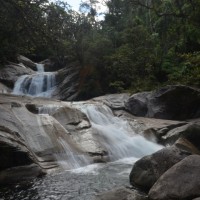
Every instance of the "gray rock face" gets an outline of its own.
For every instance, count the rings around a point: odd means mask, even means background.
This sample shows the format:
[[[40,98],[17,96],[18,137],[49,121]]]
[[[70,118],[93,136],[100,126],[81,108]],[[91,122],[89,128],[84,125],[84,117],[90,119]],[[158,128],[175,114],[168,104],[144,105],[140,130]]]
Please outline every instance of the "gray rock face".
[[[53,98],[63,100],[75,100],[78,95],[78,88],[79,82],[78,77],[79,69],[76,67],[65,67],[67,68],[60,69],[57,73],[56,78],[57,82],[57,86],[56,89],[53,94]]]
[[[140,93],[132,95],[126,103],[125,106],[128,111],[137,116],[141,116],[155,118],[164,119],[177,120],[181,120],[193,118],[196,118],[200,116],[200,90],[185,86],[178,85],[180,86],[170,86],[164,87],[157,91]]]
[[[18,60],[19,62],[24,64],[26,66],[34,70],[35,72],[37,70],[36,65],[34,62],[27,58],[21,55],[19,57],[18,55]]]
[[[200,156],[198,155],[192,155],[187,157],[178,163],[176,164],[163,174],[153,186],[149,192],[149,198],[152,200],[165,200],[182,199],[180,200],[192,199],[200,196],[200,167],[199,169],[200,163]]]
[[[130,96],[131,95],[127,93],[123,93],[121,94],[112,94],[98,97],[91,99],[94,101],[98,101],[102,102],[114,110],[123,110],[125,107],[124,103],[127,101]]]
[[[163,149],[149,156],[146,156],[136,162],[133,167],[129,177],[130,180],[130,184],[141,189],[145,191],[148,191],[163,173],[173,166],[173,165],[177,163],[189,155],[191,155],[192,154],[188,152],[180,149],[175,146],[171,146]]]
[[[16,64],[8,64],[10,65],[6,65],[0,72],[0,81],[5,85],[11,88],[13,88],[14,84],[20,76],[28,74],[29,75],[34,74],[35,72],[29,68],[25,67],[24,65]]]

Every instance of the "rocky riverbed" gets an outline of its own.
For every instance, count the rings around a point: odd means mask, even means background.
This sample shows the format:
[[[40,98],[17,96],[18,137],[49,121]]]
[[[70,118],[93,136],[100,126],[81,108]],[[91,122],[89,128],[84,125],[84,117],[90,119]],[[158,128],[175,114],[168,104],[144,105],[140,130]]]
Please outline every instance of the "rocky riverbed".
[[[0,171],[1,196],[5,199],[64,199],[137,200],[184,200],[200,198],[199,172],[200,152],[200,90],[182,85],[174,86],[167,86],[156,91],[140,93],[132,95],[128,94],[111,94],[80,102],[72,101],[78,94],[76,89],[77,73],[69,67],[56,72],[56,86],[51,99],[40,97],[12,94],[12,90],[17,80],[24,75],[33,76],[37,73],[35,63],[21,56],[18,64],[11,63],[0,71],[0,156],[1,160]],[[49,194],[44,187],[54,188]],[[45,61],[46,68],[52,66],[50,62]],[[4,185],[15,184],[9,187]],[[27,192],[23,189],[24,183]],[[126,161],[120,162],[124,157]],[[78,172],[73,169],[80,168]],[[88,186],[92,188],[87,190]]]

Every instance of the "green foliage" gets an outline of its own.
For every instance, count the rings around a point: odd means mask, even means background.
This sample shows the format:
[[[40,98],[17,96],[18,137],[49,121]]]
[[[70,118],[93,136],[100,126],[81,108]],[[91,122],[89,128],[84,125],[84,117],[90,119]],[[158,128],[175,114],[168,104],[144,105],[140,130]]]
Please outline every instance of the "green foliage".
[[[200,87],[200,52],[192,52],[194,53],[190,53],[178,55],[180,59],[179,68],[179,69],[174,70],[173,73],[169,74],[169,81],[173,83],[181,83],[186,85]]]
[[[109,0],[105,1],[109,11],[105,15],[105,19],[101,21],[97,21],[97,1],[93,0],[87,1],[83,1],[80,7],[81,14],[73,11],[68,4],[62,1],[58,1],[51,3],[46,0],[10,0],[1,2],[0,9],[0,39],[1,43],[0,56],[0,62],[11,61],[15,60],[17,54],[22,54],[35,59],[44,59],[48,57],[52,57],[62,61],[67,57],[69,62],[79,61],[81,67],[80,78],[80,96],[87,98],[105,93],[116,92],[149,90],[160,85],[179,83],[199,87],[200,83],[200,71],[199,67],[200,59],[200,1],[174,0],[167,0],[163,1],[159,0]]]

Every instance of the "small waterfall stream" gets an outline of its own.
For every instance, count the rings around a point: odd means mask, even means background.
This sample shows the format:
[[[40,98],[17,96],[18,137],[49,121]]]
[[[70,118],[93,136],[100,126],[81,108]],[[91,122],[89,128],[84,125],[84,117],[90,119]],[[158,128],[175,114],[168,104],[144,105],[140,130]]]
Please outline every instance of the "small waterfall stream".
[[[135,133],[134,132],[126,120],[114,116],[111,109],[105,105],[97,105],[91,104],[89,105],[84,105],[81,109],[89,118],[91,123],[94,130],[95,136],[100,143],[107,149],[109,157],[111,161],[131,157],[140,158],[144,156],[152,153],[162,148],[160,145],[154,143]]]
[[[24,95],[40,97],[51,97],[54,90],[54,86],[56,85],[55,74],[55,72],[44,72],[44,65],[42,64],[36,64],[37,69],[37,73],[32,75],[24,75],[19,78],[16,82],[13,90],[13,94],[20,95]]]
[[[75,169],[79,168],[83,166],[89,165],[91,163],[91,159],[87,155],[74,150],[75,149],[72,149],[69,143],[65,140],[61,138],[58,138],[58,142],[60,143],[63,148],[64,151],[56,155],[58,162],[64,169]]]

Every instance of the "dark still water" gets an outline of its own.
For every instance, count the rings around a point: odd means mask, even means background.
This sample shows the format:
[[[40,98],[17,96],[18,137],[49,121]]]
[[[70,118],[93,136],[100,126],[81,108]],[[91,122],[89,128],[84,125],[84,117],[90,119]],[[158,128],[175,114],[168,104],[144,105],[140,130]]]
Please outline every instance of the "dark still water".
[[[97,164],[89,165],[85,167],[70,171],[65,171],[48,175],[42,178],[38,178],[28,182],[15,185],[16,186],[4,187],[0,187],[0,200],[94,200],[96,195],[97,194],[108,190],[114,188],[124,185],[129,185],[129,174],[134,163],[136,159],[134,158],[129,158],[121,160],[115,162],[104,164]]]

